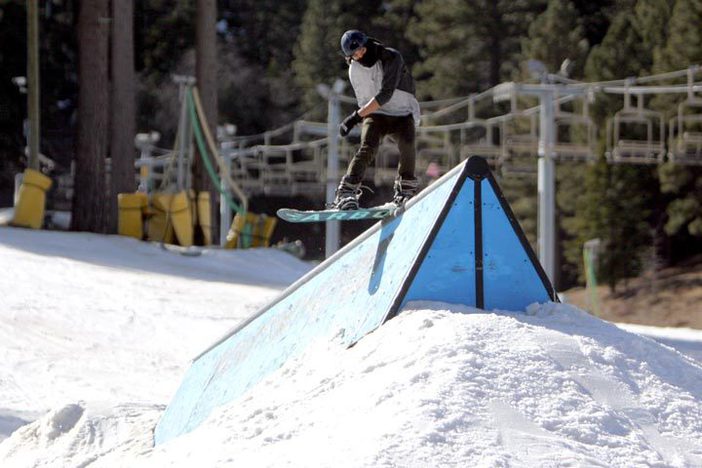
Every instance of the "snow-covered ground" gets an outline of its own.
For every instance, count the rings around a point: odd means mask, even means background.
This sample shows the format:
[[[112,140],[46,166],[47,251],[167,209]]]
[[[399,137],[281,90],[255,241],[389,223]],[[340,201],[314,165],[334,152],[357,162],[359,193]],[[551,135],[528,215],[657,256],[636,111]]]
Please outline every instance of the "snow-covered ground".
[[[217,410],[196,431],[154,448],[152,431],[189,365],[189,360],[311,268],[285,253],[270,249],[235,251],[206,249],[196,258],[166,251],[155,245],[113,236],[0,228],[0,467],[233,466],[366,466],[702,466],[702,335],[701,331],[612,325],[565,304],[533,305],[527,314],[504,311],[487,312],[441,303],[411,303],[403,313],[347,350],[330,343],[315,343],[304,355],[286,365],[238,401]]]

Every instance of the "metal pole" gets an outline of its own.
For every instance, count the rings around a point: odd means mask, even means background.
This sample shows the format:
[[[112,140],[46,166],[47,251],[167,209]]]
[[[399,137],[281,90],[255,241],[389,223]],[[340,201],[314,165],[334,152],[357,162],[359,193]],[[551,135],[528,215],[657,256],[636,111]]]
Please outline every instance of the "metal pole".
[[[540,128],[538,150],[538,193],[539,199],[538,222],[538,251],[540,263],[553,284],[555,269],[555,167],[553,150],[555,142],[554,99],[554,94],[552,90],[544,90],[540,95]]]
[[[340,118],[340,103],[338,95],[334,89],[330,89],[328,103],[328,126],[327,130],[328,144],[327,171],[326,203],[330,203],[334,201],[336,187],[338,183],[338,168],[339,164],[338,143],[338,129]],[[340,225],[338,221],[331,221],[326,223],[325,254],[327,259],[339,249],[340,235]]]
[[[230,191],[225,181],[226,180],[225,176],[221,176],[221,183],[220,206],[220,246],[224,247],[227,242],[227,237],[232,218],[232,210],[228,203],[224,193]],[[224,157],[224,164],[228,173],[231,174],[231,157]]]
[[[39,47],[38,0],[27,0],[27,41],[28,47],[27,52],[28,58],[27,77],[28,87],[27,102],[29,126],[29,133],[27,137],[29,153],[28,156],[28,168],[39,170],[39,150],[40,128],[40,113],[39,98],[40,94],[39,83]]]
[[[184,75],[173,75],[172,79],[179,87],[179,96],[181,104],[181,112],[179,119],[178,135],[177,174],[177,188],[179,192],[190,187],[188,176],[185,171],[190,167],[186,166],[186,156],[191,154],[192,133],[193,129],[188,114],[188,109],[187,92],[196,82],[195,77]]]
[[[151,185],[151,176],[153,167],[151,163],[151,151],[149,143],[144,143],[144,146],[140,147],[140,156],[139,160],[140,164],[139,166],[140,182],[138,187],[138,191],[149,194],[152,188]]]
[[[187,129],[188,125],[187,104],[187,85],[183,83],[180,83],[179,88],[180,88],[181,108],[181,112],[179,124],[179,135],[177,161],[177,187],[178,191],[184,190],[185,182],[185,163],[184,165],[185,156],[189,148],[188,133]]]
[[[13,206],[17,206],[19,199],[19,193],[21,185],[23,181],[23,173],[17,173],[19,174],[15,174],[14,183],[14,191]]]

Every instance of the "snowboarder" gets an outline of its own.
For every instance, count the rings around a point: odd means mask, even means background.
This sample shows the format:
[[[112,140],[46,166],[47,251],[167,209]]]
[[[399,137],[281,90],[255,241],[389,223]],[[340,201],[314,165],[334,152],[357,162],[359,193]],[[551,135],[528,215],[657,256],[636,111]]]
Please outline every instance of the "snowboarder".
[[[341,37],[341,48],[349,67],[349,78],[355,93],[359,108],[343,120],[339,129],[340,135],[345,138],[357,124],[362,124],[360,147],[352,159],[338,187],[332,207],[341,210],[358,210],[361,184],[367,166],[372,163],[382,139],[386,135],[392,136],[397,143],[400,154],[397,176],[394,183],[394,203],[400,206],[417,192],[418,182],[415,176],[415,126],[419,124],[420,112],[415,93],[415,83],[400,53],[396,50],[385,46],[377,40],[357,30],[348,30]]]

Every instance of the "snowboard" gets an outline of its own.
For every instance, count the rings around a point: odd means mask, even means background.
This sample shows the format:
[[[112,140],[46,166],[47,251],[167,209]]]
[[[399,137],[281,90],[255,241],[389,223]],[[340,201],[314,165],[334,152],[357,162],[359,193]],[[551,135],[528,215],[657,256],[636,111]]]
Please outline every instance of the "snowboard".
[[[316,210],[311,210],[305,211],[287,208],[282,208],[277,211],[277,216],[286,221],[294,223],[304,223],[334,221],[350,221],[373,220],[380,220],[389,216],[395,215],[398,211],[399,207],[391,202],[387,204],[368,208],[360,208],[356,210],[340,210],[336,209]]]

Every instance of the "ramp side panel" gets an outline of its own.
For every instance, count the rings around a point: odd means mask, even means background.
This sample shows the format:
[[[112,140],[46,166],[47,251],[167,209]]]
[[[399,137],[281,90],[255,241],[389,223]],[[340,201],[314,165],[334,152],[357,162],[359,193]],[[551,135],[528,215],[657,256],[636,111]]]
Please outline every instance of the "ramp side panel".
[[[438,301],[476,306],[475,242],[474,180],[466,179],[429,249],[426,256],[405,297],[403,305],[410,301],[419,300]]]
[[[436,219],[455,183],[455,176],[434,189],[397,218],[387,220],[364,240],[332,262],[320,265],[318,273],[310,275],[308,280],[274,304],[237,332],[204,354],[194,362],[158,425],[155,432],[156,443],[160,444],[195,428],[217,407],[239,398],[290,359],[299,355],[314,342],[328,342],[333,339],[346,346],[353,343],[376,328],[383,322]]]
[[[551,300],[548,290],[539,274],[539,267],[534,263],[535,258],[529,254],[531,248],[525,239],[521,239],[515,230],[521,228],[512,224],[489,180],[485,179],[482,184],[483,264],[485,310],[525,310],[528,305],[535,302],[543,303]]]

